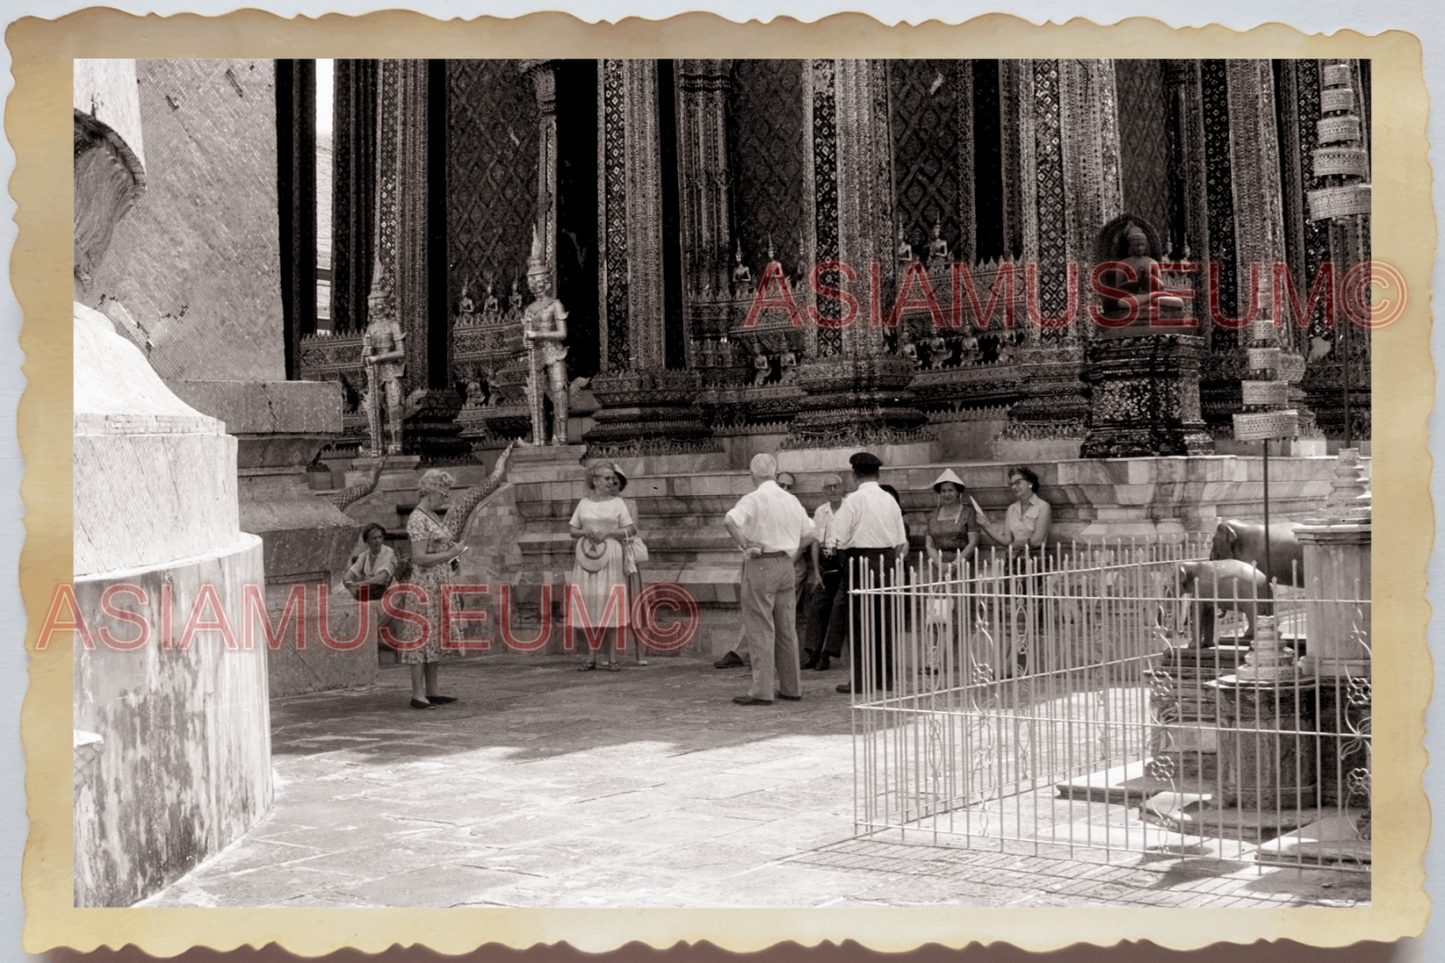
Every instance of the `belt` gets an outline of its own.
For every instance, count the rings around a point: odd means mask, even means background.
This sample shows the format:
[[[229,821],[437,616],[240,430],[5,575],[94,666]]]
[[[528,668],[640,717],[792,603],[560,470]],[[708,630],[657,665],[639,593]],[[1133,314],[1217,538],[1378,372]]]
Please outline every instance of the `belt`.
[[[772,552],[762,552],[755,558],[774,558],[787,557],[788,553],[783,551],[774,551]]]

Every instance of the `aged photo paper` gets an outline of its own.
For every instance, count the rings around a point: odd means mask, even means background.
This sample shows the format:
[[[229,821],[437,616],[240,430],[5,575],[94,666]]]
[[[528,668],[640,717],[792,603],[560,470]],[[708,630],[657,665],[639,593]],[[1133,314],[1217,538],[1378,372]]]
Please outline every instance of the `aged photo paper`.
[[[1332,946],[1418,935],[1429,916],[1421,862],[1429,839],[1422,715],[1431,695],[1424,574],[1434,532],[1425,426],[1433,396],[1429,301],[1436,246],[1420,43],[1408,33],[1305,35],[1287,26],[1174,30],[1154,21],[1036,26],[1008,16],[890,29],[860,15],[739,25],[709,14],[591,26],[562,13],[445,23],[407,12],[288,21],[263,13],[155,18],[92,10],[9,29],[16,88],[5,109],[19,230],[10,280],[25,312],[23,591],[31,675],[22,720],[30,834],[23,869],[26,950],[135,945],[155,955],[276,943],[297,954],[421,944],[443,953],[564,941],[585,951],[706,940],[733,951],[851,939],[876,950],[1001,941],[1032,951],[1131,939],[1179,949],[1264,939]]]

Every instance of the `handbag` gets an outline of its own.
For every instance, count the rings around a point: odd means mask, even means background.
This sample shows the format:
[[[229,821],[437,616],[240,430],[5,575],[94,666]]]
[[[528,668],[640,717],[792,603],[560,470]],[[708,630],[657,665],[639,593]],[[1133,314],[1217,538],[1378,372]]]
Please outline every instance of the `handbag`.
[[[634,535],[627,538],[627,550],[633,562],[636,563],[646,562],[650,556],[646,545],[640,536]]]
[[[594,546],[585,537],[577,539],[576,550],[576,558],[578,566],[585,572],[595,573],[600,571],[607,566],[608,546],[605,541]]]

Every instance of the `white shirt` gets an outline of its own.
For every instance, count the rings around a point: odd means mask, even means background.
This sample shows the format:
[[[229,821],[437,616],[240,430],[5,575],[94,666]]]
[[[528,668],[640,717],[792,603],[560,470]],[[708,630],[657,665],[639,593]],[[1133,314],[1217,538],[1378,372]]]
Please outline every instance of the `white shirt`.
[[[845,549],[870,549],[893,548],[907,542],[907,532],[898,503],[874,481],[860,483],[857,490],[847,497],[834,517],[827,536],[826,547]]]
[[[835,513],[829,501],[825,501],[815,509],[813,517],[817,540],[822,545],[826,545],[827,536],[835,519]]]
[[[748,543],[760,545],[764,552],[784,552],[791,556],[796,555],[804,538],[814,534],[814,526],[806,511],[796,497],[778,487],[775,481],[769,479],[761,483],[754,491],[744,495],[726,515],[737,527],[741,535]]]

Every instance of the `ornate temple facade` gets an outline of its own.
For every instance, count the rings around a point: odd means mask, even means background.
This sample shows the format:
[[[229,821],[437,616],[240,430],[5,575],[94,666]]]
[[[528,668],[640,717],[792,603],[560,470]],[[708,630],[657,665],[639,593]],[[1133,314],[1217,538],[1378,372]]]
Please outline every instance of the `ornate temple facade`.
[[[779,449],[928,441],[935,460],[1247,452],[1231,438],[1231,415],[1244,409],[1257,321],[1274,321],[1286,403],[1300,411],[1305,439],[1369,438],[1369,332],[1307,297],[1328,264],[1336,282],[1369,257],[1368,187],[1330,208],[1310,195],[1368,182],[1370,64],[1305,60],[1039,60],[792,60],[336,61],[330,334],[318,335],[301,275],[286,318],[289,377],[343,385],[348,436],[332,449],[343,455],[365,431],[360,343],[374,258],[407,334],[406,393],[426,392],[407,422],[408,451],[432,462],[461,461],[527,434],[527,366],[519,319],[531,296],[524,276],[534,229],[540,234],[558,298],[566,305],[573,416],[568,439],[610,456],[742,452],[757,435]],[[1101,325],[1096,265],[1121,256],[1125,226],[1140,228],[1163,285],[1183,297],[1193,326]]]

